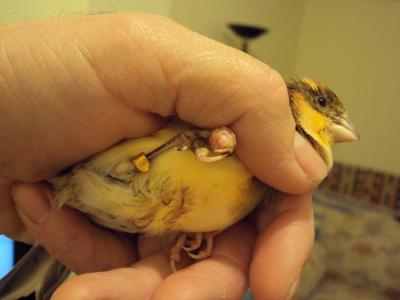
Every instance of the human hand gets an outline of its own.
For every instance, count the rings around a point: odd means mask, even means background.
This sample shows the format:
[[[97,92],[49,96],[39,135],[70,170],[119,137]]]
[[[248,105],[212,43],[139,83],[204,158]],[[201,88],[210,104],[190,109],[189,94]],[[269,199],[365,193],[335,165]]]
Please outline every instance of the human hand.
[[[0,84],[1,101],[6,113],[0,121],[2,154],[0,158],[1,193],[0,214],[16,223],[0,223],[0,231],[15,237],[22,232],[9,195],[13,182],[37,182],[123,139],[142,136],[160,128],[167,118],[176,114],[185,121],[200,127],[231,126],[238,138],[237,155],[255,175],[269,185],[296,196],[288,196],[280,203],[274,216],[261,216],[258,221],[259,233],[253,224],[242,222],[218,237],[213,257],[170,275],[164,265],[164,253],[144,253],[140,248],[149,250],[139,242],[139,252],[131,238],[95,226],[73,209],[52,210],[49,204],[50,191],[43,184],[19,184],[13,191],[16,207],[23,223],[35,239],[71,269],[81,273],[127,266],[142,258],[134,267],[79,276],[64,285],[54,296],[60,299],[87,294],[102,296],[132,297],[132,287],[137,294],[180,298],[189,293],[201,299],[213,299],[212,295],[226,289],[227,298],[238,298],[246,287],[249,272],[251,286],[256,298],[284,299],[298,276],[312,244],[313,228],[311,203],[309,193],[327,173],[322,160],[305,140],[295,133],[287,97],[286,86],[277,72],[245,54],[202,37],[162,17],[146,15],[104,15],[11,25],[0,28],[3,52],[0,56],[0,69],[4,70]],[[242,240],[243,249],[235,249],[237,239]],[[135,286],[129,279],[136,280]]]

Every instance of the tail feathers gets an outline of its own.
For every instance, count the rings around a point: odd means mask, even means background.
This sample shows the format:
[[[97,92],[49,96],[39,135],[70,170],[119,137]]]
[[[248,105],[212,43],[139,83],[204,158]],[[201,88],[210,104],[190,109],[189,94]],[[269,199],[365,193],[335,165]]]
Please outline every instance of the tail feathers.
[[[39,245],[34,245],[31,249],[16,265],[10,273],[0,281],[0,299],[5,300],[16,300],[34,293],[36,299],[44,300],[49,299],[57,287],[66,279],[70,272],[69,270],[60,263],[53,257],[52,257]]]
[[[68,176],[56,176],[46,180],[54,189],[59,190],[65,187],[69,182],[70,177]]]

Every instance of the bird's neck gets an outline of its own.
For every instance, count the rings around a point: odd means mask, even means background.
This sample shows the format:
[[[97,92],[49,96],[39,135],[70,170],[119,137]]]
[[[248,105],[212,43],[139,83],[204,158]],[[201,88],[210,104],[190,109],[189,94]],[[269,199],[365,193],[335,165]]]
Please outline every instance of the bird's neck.
[[[333,140],[331,134],[327,131],[328,123],[331,121],[313,107],[301,94],[294,93],[290,96],[292,109],[296,123],[296,126],[305,134],[307,139],[312,143],[314,147],[319,153],[329,167],[332,165],[332,152]]]

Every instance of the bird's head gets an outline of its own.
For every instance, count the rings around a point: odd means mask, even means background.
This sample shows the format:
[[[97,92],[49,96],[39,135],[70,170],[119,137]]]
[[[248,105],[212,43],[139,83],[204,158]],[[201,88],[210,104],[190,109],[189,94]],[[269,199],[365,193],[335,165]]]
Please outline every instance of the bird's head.
[[[291,81],[288,85],[288,90],[291,108],[296,124],[296,128],[304,137],[308,139],[330,168],[333,164],[332,155],[332,147],[334,143],[343,142],[350,142],[358,139],[359,137],[354,127],[348,118],[346,110],[341,102],[334,92],[321,83],[307,78]]]

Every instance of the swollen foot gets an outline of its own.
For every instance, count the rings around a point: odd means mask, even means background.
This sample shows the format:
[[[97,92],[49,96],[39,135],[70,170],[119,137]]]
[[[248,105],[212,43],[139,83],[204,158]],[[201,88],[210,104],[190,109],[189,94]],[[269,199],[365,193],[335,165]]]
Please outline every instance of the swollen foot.
[[[147,153],[141,153],[132,159],[135,169],[141,172],[147,172],[150,167],[150,160],[159,154],[168,150],[173,149],[180,151],[185,151],[189,150],[193,152],[198,160],[207,163],[218,161],[232,154],[236,147],[236,138],[234,133],[228,127],[221,127],[213,130],[188,130],[182,132],[155,149]]]

